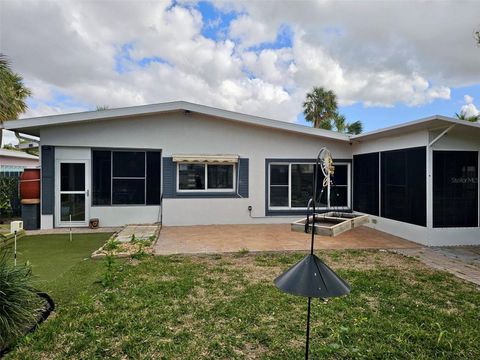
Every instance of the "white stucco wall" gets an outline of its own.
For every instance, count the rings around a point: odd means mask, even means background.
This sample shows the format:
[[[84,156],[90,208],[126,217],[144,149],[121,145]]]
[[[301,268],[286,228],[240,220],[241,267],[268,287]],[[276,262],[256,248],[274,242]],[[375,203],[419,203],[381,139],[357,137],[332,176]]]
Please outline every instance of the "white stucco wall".
[[[187,116],[182,112],[161,115],[74,125],[44,129],[41,133],[42,145],[56,145],[56,158],[63,156],[61,146],[82,148],[89,153],[91,148],[129,148],[162,149],[162,156],[167,157],[173,154],[237,154],[244,158],[249,158],[249,198],[214,199],[210,198],[182,199],[163,199],[163,224],[168,225],[225,224],[288,222],[298,218],[298,216],[282,217],[273,216],[265,217],[265,158],[315,158],[321,146],[327,146],[335,159],[351,159],[350,145],[346,142],[326,140],[316,137],[255,126],[251,126],[226,120],[194,114]],[[158,221],[159,206],[123,206],[95,207],[90,209],[90,217],[98,217],[102,226],[113,226],[128,223],[142,223]],[[248,206],[253,206],[251,218],[247,210]]]
[[[367,153],[392,150],[405,148],[409,148],[422,146],[426,146],[427,142],[428,134],[426,130],[409,132],[399,135],[391,136],[387,136],[370,140],[370,139],[362,141],[354,141],[352,144],[352,155]]]

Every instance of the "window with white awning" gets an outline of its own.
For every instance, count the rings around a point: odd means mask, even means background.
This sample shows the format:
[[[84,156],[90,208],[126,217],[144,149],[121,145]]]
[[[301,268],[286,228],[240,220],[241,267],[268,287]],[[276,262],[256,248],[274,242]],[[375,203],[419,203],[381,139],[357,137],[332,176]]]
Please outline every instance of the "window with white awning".
[[[236,166],[240,160],[238,155],[225,154],[209,155],[182,154],[180,155],[172,155],[172,160],[177,163],[177,191],[235,191],[236,181],[235,175],[236,171]]]

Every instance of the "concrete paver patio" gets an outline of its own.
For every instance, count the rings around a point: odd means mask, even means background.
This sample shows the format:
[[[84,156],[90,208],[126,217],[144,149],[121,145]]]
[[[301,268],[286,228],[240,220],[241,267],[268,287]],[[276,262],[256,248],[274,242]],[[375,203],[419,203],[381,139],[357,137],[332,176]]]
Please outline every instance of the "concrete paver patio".
[[[208,253],[235,252],[245,249],[252,251],[280,251],[309,250],[311,235],[290,231],[290,224],[260,224],[258,225],[217,225],[195,226],[171,226],[163,227],[155,247],[155,254],[160,255]],[[377,230],[362,226],[334,237],[316,236],[315,249],[369,249],[420,248],[420,245]]]

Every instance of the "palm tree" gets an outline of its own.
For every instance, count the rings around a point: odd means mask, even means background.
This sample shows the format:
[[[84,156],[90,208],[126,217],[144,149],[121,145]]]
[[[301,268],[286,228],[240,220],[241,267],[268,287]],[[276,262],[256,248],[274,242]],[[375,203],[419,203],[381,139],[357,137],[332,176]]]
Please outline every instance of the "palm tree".
[[[312,122],[313,127],[329,130],[332,130],[332,122],[337,114],[337,101],[335,93],[331,90],[326,90],[322,87],[314,87],[312,91],[306,94],[306,100],[303,104],[304,113],[306,121]]]
[[[467,116],[466,112],[464,111],[459,112],[461,113],[455,113],[455,116],[460,120],[465,120],[471,122],[475,122],[480,121],[480,115],[474,116]]]
[[[356,121],[352,123],[348,123],[346,120],[345,116],[341,114],[338,114],[333,120],[333,126],[337,132],[354,135],[360,134],[363,130],[363,126],[361,122],[362,121]]]
[[[322,87],[314,87],[312,91],[306,95],[306,100],[303,104],[304,114],[307,121],[312,122],[313,127],[329,130],[335,129],[338,132],[349,134],[359,134],[363,131],[363,127],[361,121],[356,121],[352,123],[347,123],[345,116],[338,113],[338,107],[336,95],[332,90],[326,90]]]
[[[17,119],[19,115],[27,110],[26,98],[31,95],[31,90],[24,86],[22,76],[12,71],[10,64],[7,58],[4,54],[0,54],[0,125],[7,120]],[[2,131],[0,131],[0,147],[2,142]]]

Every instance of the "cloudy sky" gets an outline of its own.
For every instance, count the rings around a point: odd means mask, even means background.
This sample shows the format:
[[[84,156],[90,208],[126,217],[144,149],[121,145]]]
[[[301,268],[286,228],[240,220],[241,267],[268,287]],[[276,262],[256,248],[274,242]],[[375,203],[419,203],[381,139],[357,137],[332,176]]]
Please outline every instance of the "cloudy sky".
[[[480,1],[474,1],[297,1],[142,1],[126,0],[68,1],[0,0],[0,52],[9,56],[14,70],[22,74],[33,93],[26,117],[95,109],[97,105],[116,107],[182,100],[303,124],[302,105],[306,92],[314,86],[323,86],[337,92],[341,109],[349,121],[362,120],[366,131],[434,114],[453,115],[463,109],[474,116],[480,107],[480,47],[475,44],[473,33],[480,25]]]

